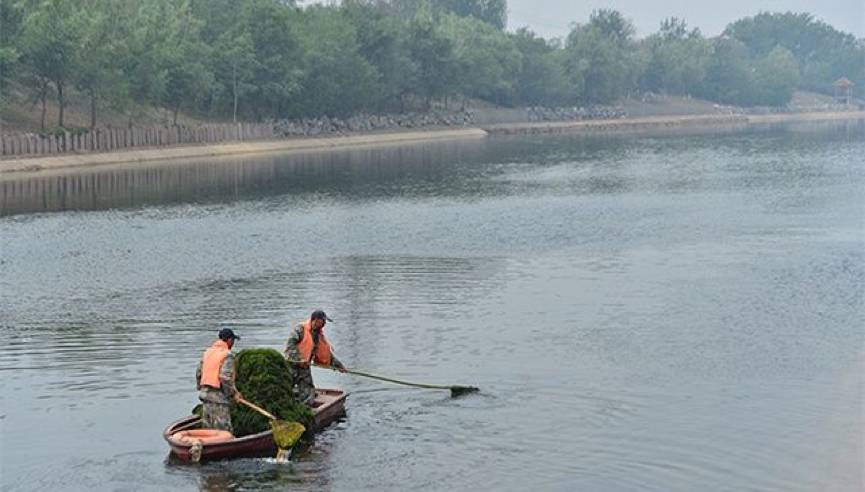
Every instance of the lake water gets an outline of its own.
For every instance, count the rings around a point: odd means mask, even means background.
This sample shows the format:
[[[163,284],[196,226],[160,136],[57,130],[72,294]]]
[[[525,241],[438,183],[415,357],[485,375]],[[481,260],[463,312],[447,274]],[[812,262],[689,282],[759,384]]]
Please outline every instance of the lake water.
[[[865,380],[865,122],[813,126],[787,126],[717,134],[499,138],[326,153],[186,163],[160,163],[34,175],[16,174],[0,176],[0,299],[3,348],[0,355],[0,484],[3,490],[334,490],[863,491],[863,384]],[[250,459],[195,466],[169,465],[162,429],[197,403],[193,375],[199,356],[223,325],[243,335],[238,347],[282,347],[291,325],[320,306],[335,319],[326,332],[346,365],[407,380],[480,386],[481,393],[453,399],[446,392],[406,388],[314,369],[317,385],[348,389],[347,418],[318,435],[310,448],[287,464]]]

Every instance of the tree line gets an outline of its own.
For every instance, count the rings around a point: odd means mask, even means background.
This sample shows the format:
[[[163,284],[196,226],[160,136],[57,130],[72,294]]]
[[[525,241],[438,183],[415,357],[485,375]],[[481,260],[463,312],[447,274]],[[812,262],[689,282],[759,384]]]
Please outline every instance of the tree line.
[[[786,104],[797,87],[829,93],[832,82],[843,75],[854,81],[860,94],[865,87],[865,43],[805,13],[763,13],[732,22],[719,37],[708,38],[679,18],[665,19],[657,32],[638,40],[632,23],[618,10],[596,10],[585,23],[575,24],[565,39],[545,39],[527,28],[506,32],[506,0],[344,0],[338,5],[299,6],[292,0],[6,0],[0,3],[0,97],[8,100],[12,86],[23,89],[35,107],[41,108],[43,129],[47,102],[54,99],[59,107],[58,126],[64,126],[64,112],[71,91],[89,100],[91,125],[95,126],[104,109],[129,115],[131,121],[147,107],[157,107],[187,113],[205,118],[255,120],[392,111],[452,103],[455,98],[472,98],[503,106],[545,105],[558,106],[605,104],[645,91],[696,96],[721,103],[748,106]]]

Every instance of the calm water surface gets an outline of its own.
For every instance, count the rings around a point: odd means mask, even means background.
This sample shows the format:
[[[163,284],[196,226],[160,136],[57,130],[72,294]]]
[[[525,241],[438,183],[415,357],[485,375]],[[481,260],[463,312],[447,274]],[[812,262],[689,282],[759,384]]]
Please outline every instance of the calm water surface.
[[[787,128],[711,135],[669,136],[514,138],[199,163],[162,163],[68,173],[0,177],[0,321],[4,345],[0,355],[0,484],[4,490],[251,490],[372,490],[863,491],[863,432],[865,231],[865,123]],[[193,376],[198,357],[222,325],[242,333],[241,347],[282,347],[290,324],[322,306],[337,320],[327,328],[339,356],[351,367],[419,381],[480,386],[482,393],[454,399],[444,392],[407,389],[329,372],[314,372],[318,384],[350,390],[347,419],[318,435],[313,445],[287,465],[267,460],[243,460],[198,466],[169,466],[161,430],[196,404]]]

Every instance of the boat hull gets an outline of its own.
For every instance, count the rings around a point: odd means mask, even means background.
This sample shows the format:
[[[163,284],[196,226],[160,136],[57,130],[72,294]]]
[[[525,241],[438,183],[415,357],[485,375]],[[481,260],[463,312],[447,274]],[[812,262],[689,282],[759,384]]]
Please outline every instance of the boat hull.
[[[201,445],[197,447],[190,444],[183,443],[171,437],[175,432],[197,428],[200,422],[200,416],[192,415],[171,423],[163,430],[163,436],[171,449],[169,460],[184,462],[193,462],[210,461],[246,457],[258,457],[275,456],[277,448],[270,430],[256,434],[240,437],[226,442]],[[316,397],[311,409],[314,415],[314,425],[313,432],[318,432],[345,415],[345,402],[347,395],[343,390],[316,388]]]

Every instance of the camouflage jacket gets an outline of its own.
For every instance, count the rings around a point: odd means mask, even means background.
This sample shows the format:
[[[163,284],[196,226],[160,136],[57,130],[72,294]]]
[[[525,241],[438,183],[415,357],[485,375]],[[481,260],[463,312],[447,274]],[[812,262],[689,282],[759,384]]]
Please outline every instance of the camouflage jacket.
[[[229,353],[222,363],[219,376],[220,380],[220,389],[200,385],[203,360],[200,360],[196,371],[196,386],[199,391],[199,398],[202,402],[228,404],[232,401],[234,396],[237,392],[235,384],[235,362],[233,354]]]
[[[303,329],[303,323],[298,323],[292,330],[287,340],[284,352],[285,359],[290,362],[300,361],[302,358],[298,350],[298,344],[302,339],[304,330]],[[331,344],[331,365],[336,368],[344,368],[344,366],[333,352],[333,347]],[[314,347],[317,347],[319,332],[312,330]]]

